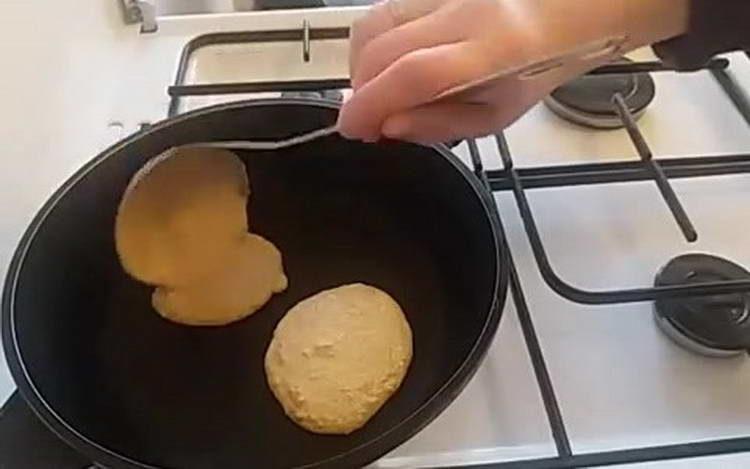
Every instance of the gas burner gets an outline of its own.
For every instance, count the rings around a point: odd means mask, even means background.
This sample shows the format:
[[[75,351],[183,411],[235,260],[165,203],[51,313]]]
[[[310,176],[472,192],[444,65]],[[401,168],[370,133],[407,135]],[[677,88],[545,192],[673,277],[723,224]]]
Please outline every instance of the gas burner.
[[[716,357],[731,357],[746,352],[750,346],[750,293],[742,293],[704,297],[658,300],[654,303],[654,317],[661,330],[679,345],[701,355]],[[750,273],[742,267],[725,259],[705,254],[687,254],[671,260],[656,276],[655,286],[663,286],[715,281],[738,280],[750,278]]]
[[[617,113],[612,102],[615,93],[620,93],[635,119],[640,118],[654,98],[655,94],[655,86],[653,78],[647,73],[632,73],[626,74],[585,75],[557,88],[544,101],[548,108],[561,118],[577,124],[598,129],[615,129],[625,126]],[[632,62],[624,59],[620,63]]]

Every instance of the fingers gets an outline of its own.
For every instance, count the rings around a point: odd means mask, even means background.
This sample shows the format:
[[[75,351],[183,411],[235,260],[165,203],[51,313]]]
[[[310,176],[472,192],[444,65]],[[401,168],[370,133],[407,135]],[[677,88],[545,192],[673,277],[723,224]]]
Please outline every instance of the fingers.
[[[425,144],[441,143],[466,138],[483,136],[501,130],[501,125],[497,122],[495,109],[489,105],[481,104],[451,103],[434,103],[418,107],[390,117],[385,122],[383,126],[383,135],[390,138]]]
[[[349,61],[350,65],[350,75],[353,79],[358,66],[362,48],[372,40],[382,34],[399,26],[427,15],[449,0],[389,0],[373,6],[365,16],[355,21],[351,29]]]
[[[355,21],[351,28],[350,39],[349,61],[350,67],[350,76],[353,77],[357,68],[361,49],[371,40],[381,34],[397,26],[396,21],[389,9],[384,4],[380,3],[373,6],[365,16]]]
[[[474,47],[468,43],[455,43],[414,51],[400,58],[376,77],[365,84],[342,107],[339,117],[339,130],[344,136],[372,141],[379,139],[383,122],[389,116],[426,103],[434,99],[443,92],[464,83],[471,82],[490,73],[482,50]]]
[[[402,24],[417,19],[430,13],[436,10],[446,3],[453,0],[388,0],[384,3],[388,8],[391,15],[398,24]]]
[[[572,57],[577,48],[596,40],[606,39],[610,32],[590,27],[606,11],[592,10],[594,2],[579,7],[574,15],[567,11],[568,3],[537,0],[387,0],[356,24],[352,32],[350,65],[354,95],[342,106],[337,129],[346,137],[375,142],[383,134],[390,137],[429,143],[490,133],[510,124],[557,85],[607,59],[609,54],[584,54],[580,59]],[[562,62],[565,66],[548,68],[542,66]],[[532,69],[538,74],[523,74]]]
[[[415,108],[403,111],[387,118],[382,127],[382,134],[390,138],[425,144],[431,144],[487,135],[498,132],[509,126],[558,85],[585,71],[581,66],[559,71],[546,79],[533,81],[520,80],[515,76],[509,76],[496,81],[494,87],[465,96],[466,101],[445,101],[422,105]]]
[[[356,92],[361,86],[386,69],[389,65],[408,53],[417,50],[461,41],[465,36],[461,28],[452,23],[448,10],[442,9],[437,10],[396,27],[371,38],[366,44],[360,46],[356,53],[356,64],[351,76],[353,88]],[[436,5],[447,0],[430,0]]]

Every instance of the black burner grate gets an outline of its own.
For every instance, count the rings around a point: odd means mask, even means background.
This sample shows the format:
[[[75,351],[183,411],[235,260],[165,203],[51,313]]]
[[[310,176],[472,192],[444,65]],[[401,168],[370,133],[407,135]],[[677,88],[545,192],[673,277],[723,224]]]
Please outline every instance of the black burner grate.
[[[561,296],[581,304],[610,304],[657,300],[657,299],[750,292],[750,280],[709,282],[667,287],[646,287],[622,290],[586,291],[572,286],[556,274],[546,253],[525,193],[526,189],[652,180],[656,183],[666,203],[688,242],[696,241],[698,235],[682,205],[669,183],[669,178],[687,178],[746,173],[750,172],[750,154],[712,157],[692,157],[659,161],[653,155],[620,95],[615,95],[613,102],[641,159],[636,162],[603,163],[521,169],[515,169],[507,141],[501,133],[495,136],[504,169],[487,173],[480,171],[483,179],[493,191],[512,190],[540,272],[546,283]],[[711,440],[690,443],[581,454],[572,454],[568,437],[544,358],[518,278],[512,265],[511,289],[533,368],[539,385],[558,455],[554,457],[486,465],[477,467],[552,468],[591,467],[725,454],[750,451],[750,437]],[[730,98],[741,116],[750,124],[750,101],[727,70],[729,63],[726,59],[716,59],[707,66]],[[647,68],[653,71],[667,71],[666,67],[650,64],[613,65],[617,73],[638,73]],[[476,145],[471,145],[469,150],[476,153]],[[478,160],[478,154],[472,157],[472,161]]]

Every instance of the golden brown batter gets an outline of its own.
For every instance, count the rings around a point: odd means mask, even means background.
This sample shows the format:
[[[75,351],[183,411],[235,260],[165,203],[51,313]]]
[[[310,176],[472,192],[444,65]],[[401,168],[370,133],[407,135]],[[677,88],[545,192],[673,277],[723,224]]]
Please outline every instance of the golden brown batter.
[[[191,285],[174,288],[160,287],[155,290],[152,301],[155,308],[162,316],[179,323],[194,325],[222,325],[238,320],[259,309],[269,300],[272,294],[285,290],[287,286],[287,279],[283,272],[281,255],[275,246],[260,236],[250,234],[241,242],[241,248],[235,254],[217,273]]]
[[[119,207],[115,227],[116,247],[124,268],[135,278],[158,287],[153,296],[153,305],[162,316],[177,322],[194,325],[221,325],[243,318],[263,306],[273,293],[283,291],[287,283],[279,251],[271,243],[257,235],[248,234],[246,205],[250,190],[244,164],[234,153],[224,150],[197,148],[177,148],[158,156],[136,174],[127,189]]]

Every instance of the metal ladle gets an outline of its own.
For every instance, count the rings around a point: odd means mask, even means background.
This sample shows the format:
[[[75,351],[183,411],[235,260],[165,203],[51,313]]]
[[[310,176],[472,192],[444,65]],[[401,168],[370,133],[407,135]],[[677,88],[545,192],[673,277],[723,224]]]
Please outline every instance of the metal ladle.
[[[233,150],[270,151],[287,148],[299,145],[337,133],[337,127],[333,125],[284,139],[275,141],[254,141],[246,140],[203,142],[193,143],[181,146],[184,148],[211,148]]]

